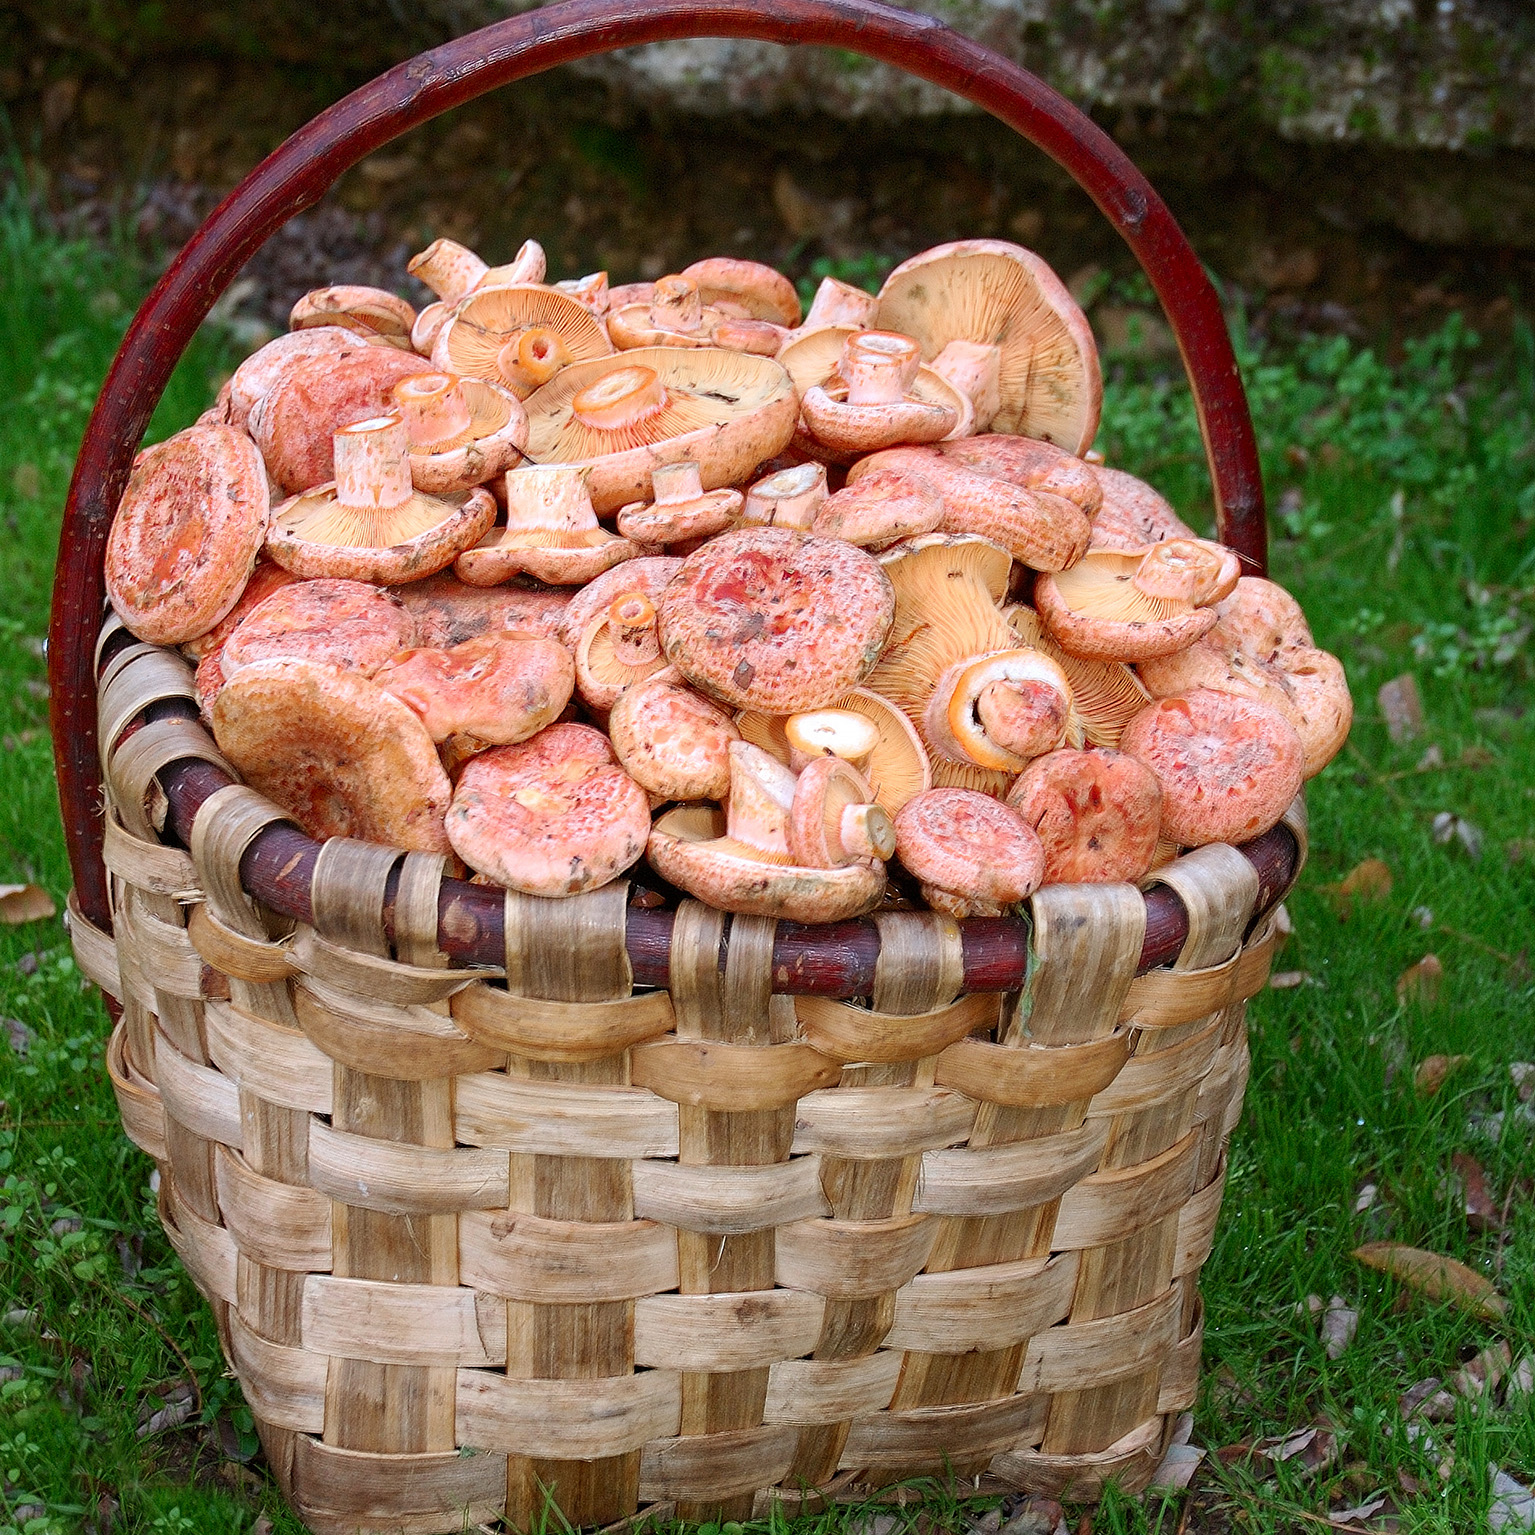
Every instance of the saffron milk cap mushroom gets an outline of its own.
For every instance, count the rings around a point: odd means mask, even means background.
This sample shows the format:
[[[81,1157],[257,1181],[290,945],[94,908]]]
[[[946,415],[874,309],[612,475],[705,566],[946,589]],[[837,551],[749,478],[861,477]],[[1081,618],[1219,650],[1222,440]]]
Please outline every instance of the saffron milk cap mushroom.
[[[783,528],[749,528],[721,535],[690,555],[660,598],[658,631],[666,657],[693,685],[717,700],[742,708],[786,715],[826,704],[863,680],[880,656],[891,626],[895,600],[889,580],[873,558],[851,545]]]
[[[739,310],[744,316],[788,329],[800,324],[801,305],[793,283],[775,269],[762,263],[738,257],[708,257],[690,264],[678,274],[695,282],[702,304]]]
[[[924,735],[936,755],[949,761],[1010,773],[1019,772],[1032,758],[1056,749],[1068,738],[1073,726],[1073,699],[1071,686],[1062,668],[1042,652],[1026,647],[961,659],[943,672],[936,682],[924,712]]]
[[[431,358],[435,367],[462,377],[489,379],[506,385],[522,399],[532,392],[532,381],[518,373],[517,365],[528,361],[522,338],[530,331],[551,339],[547,343],[558,355],[576,361],[607,356],[613,349],[601,321],[578,299],[542,284],[524,283],[477,288],[460,301],[434,341]]]
[[[1071,685],[1074,712],[1087,743],[1100,747],[1115,748],[1125,726],[1153,697],[1132,669],[1123,663],[1092,660],[1070,655],[1059,647],[1033,610],[1017,603],[1002,610],[1004,616],[1022,644],[1044,653],[1061,667]]]
[[[412,329],[416,319],[416,310],[408,302],[387,290],[361,285],[335,285],[310,291],[297,301],[290,312],[289,323],[291,331],[334,325],[358,334],[378,337],[396,348],[410,349]]]
[[[608,609],[614,599],[630,591],[642,592],[657,604],[663,591],[684,564],[680,556],[641,556],[604,572],[572,595],[558,622],[555,634],[573,652],[590,620],[599,613]]]
[[[443,825],[452,790],[427,730],[407,706],[355,672],[314,660],[285,658],[261,661],[243,668],[220,689],[211,709],[215,739],[246,782],[280,806],[313,838],[346,836],[416,851],[449,852]]]
[[[286,333],[265,344],[240,363],[225,386],[228,404],[227,417],[229,424],[244,429],[257,402],[268,393],[287,371],[301,361],[318,356],[350,353],[365,345],[383,345],[382,338],[364,336],[339,326],[327,325]]]
[[[408,428],[397,414],[389,414],[339,428],[334,435],[335,480],[292,497],[273,511],[265,545],[271,559],[306,579],[327,576],[382,583],[398,583],[423,578],[445,568],[492,525],[496,511],[494,499],[484,488],[432,496],[412,484]]]
[[[825,325],[837,325],[860,329],[874,329],[879,300],[877,296],[833,277],[822,278],[813,297],[811,305],[799,327],[801,332]]]
[[[1092,463],[1090,467],[1101,488],[1101,500],[1094,517],[1090,548],[1132,551],[1166,539],[1194,537],[1194,532],[1179,518],[1169,502],[1148,484],[1126,472]]]
[[[726,316],[716,307],[704,303],[697,283],[690,277],[671,275],[658,279],[648,300],[610,307],[606,317],[607,333],[614,346],[621,351],[650,347],[694,348],[712,346],[714,330]]]
[[[832,869],[868,859],[888,860],[895,853],[895,828],[890,813],[873,801],[871,786],[849,762],[833,754],[814,758],[797,775],[787,834],[790,854],[800,865]]]
[[[415,622],[399,598],[368,584],[344,579],[320,579],[281,586],[253,607],[227,638],[220,654],[224,675],[232,677],[247,666],[274,659],[297,658],[319,662],[371,676],[394,654],[416,643]]]
[[[812,441],[838,455],[863,455],[895,444],[936,442],[955,430],[961,413],[949,404],[923,400],[912,391],[921,361],[919,346],[910,337],[887,331],[854,332],[845,343],[838,370],[841,383],[817,383],[802,393],[801,426]]]
[[[575,360],[574,354],[558,331],[547,327],[532,327],[518,333],[504,344],[498,360],[498,371],[519,399],[524,399]]]
[[[519,284],[541,284],[546,276],[546,255],[541,245],[535,240],[524,241],[512,262],[492,268],[472,251],[451,239],[439,238],[407,263],[407,271],[425,284],[443,301],[455,305],[471,292],[485,286]]]
[[[641,348],[617,356],[572,364],[525,401],[530,425],[527,454],[534,463],[587,466],[592,503],[601,515],[646,497],[656,467],[687,458],[698,463],[703,490],[741,484],[759,464],[781,452],[793,434],[798,402],[789,377],[775,360],[713,348],[691,349]]]
[[[954,917],[994,916],[1032,894],[1042,881],[1045,859],[1041,840],[1018,813],[991,796],[963,788],[941,787],[913,796],[895,817],[896,857],[921,882],[923,895],[933,909]]]
[[[402,601],[416,623],[418,645],[442,649],[488,633],[512,630],[558,638],[561,618],[572,598],[569,589],[553,590],[506,585],[479,587],[465,583],[448,571],[389,590]]]
[[[1007,802],[1039,836],[1045,852],[1043,883],[1137,882],[1152,866],[1160,827],[1162,792],[1156,776],[1141,761],[1114,750],[1060,750],[1041,756],[1026,767],[1008,794]]]
[[[716,909],[804,922],[840,921],[864,913],[877,905],[885,886],[884,864],[877,858],[862,858],[836,868],[798,865],[787,841],[796,783],[795,775],[764,751],[742,740],[730,745],[730,796],[726,814],[706,805],[679,807],[660,816],[650,830],[648,860],[665,879]]]
[[[609,883],[643,855],[650,828],[650,808],[645,792],[617,763],[607,739],[599,731],[578,723],[555,724],[519,744],[492,748],[467,763],[459,778],[447,817],[447,833],[454,850],[473,868],[508,888],[546,897],[573,896]]]
[[[962,394],[971,404],[970,432],[987,433],[1001,405],[1000,386],[1001,353],[999,347],[963,340],[949,341],[931,362],[932,370]]]
[[[778,470],[753,484],[746,493],[740,520],[743,526],[771,526],[809,531],[819,510],[829,497],[825,465],[812,461]]]
[[[190,660],[199,661],[206,655],[220,651],[231,633],[256,606],[280,587],[291,584],[299,579],[287,570],[264,558],[259,558],[235,606],[207,632],[181,645],[182,653]]]
[[[852,484],[832,494],[816,511],[810,529],[821,536],[840,538],[863,547],[879,547],[937,530],[944,519],[944,502],[936,490],[919,475],[889,470],[870,471]]]
[[[648,793],[663,801],[723,800],[728,796],[730,780],[729,746],[741,735],[727,713],[686,685],[675,668],[667,668],[626,688],[614,701],[608,720],[608,734],[621,765]]]
[[[1235,846],[1260,835],[1276,824],[1299,792],[1303,781],[1304,753],[1299,737],[1284,716],[1262,703],[1202,688],[1155,701],[1131,721],[1121,737],[1120,750],[1141,761],[1157,776],[1163,790],[1161,833],[1182,847],[1194,847],[1222,841]]]
[[[610,289],[608,273],[603,270],[578,278],[560,280],[553,285],[560,291],[570,294],[584,304],[598,317],[605,316],[610,300]]]
[[[515,394],[495,383],[476,379],[462,380],[448,373],[425,372],[403,379],[393,390],[393,406],[405,422],[410,442],[409,465],[412,480],[418,490],[437,496],[465,491],[505,472],[515,464],[527,439],[527,416]]]
[[[996,430],[1050,441],[1077,455],[1087,451],[1096,432],[1103,390],[1095,343],[1085,315],[1049,266],[1032,251],[999,240],[968,240],[941,245],[906,260],[889,274],[879,294],[878,326],[916,338],[930,364],[954,340],[997,348],[999,405],[990,425]]]
[[[619,510],[617,520],[619,533],[638,542],[668,544],[711,535],[732,526],[745,502],[741,492],[728,487],[707,491],[702,488],[700,468],[695,460],[684,459],[658,466],[652,473],[653,502],[635,502]]]
[[[662,654],[656,630],[657,613],[654,603],[642,589],[619,593],[605,611],[595,614],[582,633],[575,648],[576,684],[585,703],[594,711],[605,712],[611,708],[623,690],[663,669],[668,664]]]
[[[493,585],[522,570],[550,584],[582,584],[639,552],[636,545],[599,526],[587,489],[588,470],[579,467],[535,465],[509,471],[505,480],[507,496],[507,524],[490,529],[477,545],[464,551],[455,564],[456,573],[470,584]]]
[[[1104,494],[1094,466],[1049,443],[1015,435],[988,433],[947,442],[940,449],[946,458],[976,472],[992,475],[1038,493],[1055,495],[1074,503],[1088,518],[1096,515]]]
[[[418,312],[410,333],[411,348],[424,358],[429,359],[435,342],[443,327],[452,316],[453,305],[438,300],[424,307]]]
[[[269,508],[268,482],[260,453],[245,433],[223,424],[193,426],[137,454],[108,536],[105,555],[106,588],[113,607],[135,637],[156,644],[179,644],[205,634],[234,608],[246,586],[259,554]]]

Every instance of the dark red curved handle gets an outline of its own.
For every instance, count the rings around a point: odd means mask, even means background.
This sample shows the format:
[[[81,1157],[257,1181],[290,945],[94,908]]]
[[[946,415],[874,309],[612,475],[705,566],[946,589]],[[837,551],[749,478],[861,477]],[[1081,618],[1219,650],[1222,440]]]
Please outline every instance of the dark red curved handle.
[[[1164,203],[1124,153],[1081,111],[1030,73],[924,14],[863,0],[565,0],[476,31],[403,63],[322,112],[255,168],[206,220],[138,311],[115,358],[85,433],[64,513],[49,635],[52,730],[67,846],[82,912],[97,925],[109,926],[106,878],[101,855],[101,782],[95,742],[95,679],[92,656],[104,598],[103,558],[108,529],[140,441],[177,360],[212,306],[250,256],[289,218],[318,201],[344,171],[399,135],[481,94],[558,65],[623,47],[703,35],[834,46],[902,68],[989,111],[1060,163],[1092,197],[1135,253],[1164,305],[1189,373],[1211,470],[1220,536],[1259,574],[1265,569],[1266,537],[1260,470],[1252,424],[1219,301],[1201,265]]]

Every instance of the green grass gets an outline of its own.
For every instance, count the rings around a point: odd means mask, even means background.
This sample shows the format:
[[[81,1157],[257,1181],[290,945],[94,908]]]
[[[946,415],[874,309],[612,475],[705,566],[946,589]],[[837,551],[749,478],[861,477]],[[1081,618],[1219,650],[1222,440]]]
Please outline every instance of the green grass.
[[[1400,1391],[1504,1337],[1520,1352],[1535,1323],[1535,1224],[1527,1197],[1535,1168],[1507,1065],[1535,1057],[1529,929],[1535,908],[1535,722],[1530,687],[1535,352],[1526,328],[1511,353],[1488,359],[1454,324],[1392,365],[1349,343],[1312,342],[1287,355],[1245,356],[1277,518],[1276,573],[1301,596],[1320,641],[1345,657],[1359,706],[1352,746],[1312,787],[1313,858],[1291,903],[1296,933],[1278,963],[1310,980],[1256,999],[1248,1111],[1233,1140],[1229,1193],[1207,1279],[1206,1374],[1194,1439],[1213,1449],[1329,1419],[1342,1444],[1335,1468],[1307,1481],[1285,1468],[1265,1484],[1236,1461],[1202,1470],[1191,1503],[1110,1499],[1094,1518],[1094,1531],[1226,1530],[1291,1531],[1378,1488],[1396,1490],[1403,1530],[1447,1532],[1478,1528],[1488,1497],[1488,1463],[1535,1481],[1535,1416],[1519,1404],[1439,1425],[1437,1455],[1408,1442],[1395,1405]],[[59,922],[0,930],[0,1012],[31,1032],[24,1057],[0,1044],[0,1232],[4,1310],[28,1313],[0,1328],[0,1531],[239,1532],[265,1511],[280,1532],[297,1530],[262,1473],[249,1471],[250,1418],[220,1362],[209,1317],[155,1226],[147,1161],[121,1137],[103,1064],[104,1010],[74,968]],[[13,197],[0,214],[0,544],[8,573],[0,617],[0,881],[38,880],[62,904],[67,878],[51,778],[40,652],[59,505],[90,401],[142,283],[131,261],[47,235]],[[1185,388],[1149,373],[1110,379],[1103,443],[1112,461],[1152,476],[1197,520],[1208,500]],[[1495,1278],[1511,1309],[1501,1327],[1407,1296],[1348,1257],[1361,1241],[1388,1236],[1452,1255]],[[1456,1151],[1475,1154],[1508,1212],[1508,1241],[1471,1232],[1443,1183]],[[1420,677],[1428,722],[1419,740],[1393,747],[1373,703],[1379,683],[1409,668]],[[162,434],[196,415],[226,358],[210,339],[184,364],[155,423]],[[1356,1342],[1334,1362],[1294,1307],[1310,1293],[1342,1296],[1362,1314]],[[1328,889],[1364,857],[1384,858],[1395,879],[1388,897],[1344,912]],[[138,1424],[190,1370],[198,1386],[188,1423],[140,1439]],[[1395,978],[1429,951],[1444,963],[1443,987],[1433,1006],[1398,1002]],[[1435,1098],[1414,1092],[1412,1066],[1435,1052],[1469,1057]],[[1432,838],[1439,811],[1461,815],[1483,833],[1480,860]],[[935,1491],[921,1508],[932,1524],[954,1524],[955,1504]],[[1363,1183],[1380,1189],[1372,1211],[1352,1213]],[[1444,764],[1415,770],[1431,745]]]

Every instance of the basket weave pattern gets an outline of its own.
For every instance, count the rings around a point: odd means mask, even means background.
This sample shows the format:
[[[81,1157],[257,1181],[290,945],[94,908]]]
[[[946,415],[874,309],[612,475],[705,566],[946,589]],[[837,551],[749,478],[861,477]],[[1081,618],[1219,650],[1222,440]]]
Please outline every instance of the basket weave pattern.
[[[1249,929],[1258,880],[1239,852],[1213,845],[1158,871],[1188,908],[1190,935],[1175,965],[1137,977],[1145,904],[1133,886],[1047,886],[1032,899],[1031,979],[1023,996],[963,995],[960,928],[938,915],[885,914],[873,1006],[772,994],[772,922],[685,903],[676,917],[668,991],[634,991],[624,944],[626,885],[559,902],[507,893],[505,973],[452,971],[437,946],[442,859],[334,838],[313,875],[313,925],[288,933],[241,889],[240,857],[280,809],[239,784],[217,793],[198,814],[189,854],[156,839],[153,774],[178,757],[221,761],[205,729],[185,718],[134,724],[152,702],[193,697],[191,671],[173,654],[139,643],[104,668],[99,697],[116,940],[72,914],[79,963],[122,1007],[108,1059],[127,1134],[159,1163],[163,1225],[215,1315],[273,1467],[295,1507],[316,1531],[447,1531],[502,1515],[526,1529],[551,1494],[572,1524],[608,1522],[655,1503],[696,1518],[808,1505],[812,1488],[984,1470],[1024,1488],[1091,1497],[1108,1477],[1143,1487],[1195,1392],[1203,1325],[1196,1278],[1209,1251],[1248,1067],[1244,1001],[1264,985],[1276,934],[1272,917]],[[393,881],[393,943],[381,917]]]

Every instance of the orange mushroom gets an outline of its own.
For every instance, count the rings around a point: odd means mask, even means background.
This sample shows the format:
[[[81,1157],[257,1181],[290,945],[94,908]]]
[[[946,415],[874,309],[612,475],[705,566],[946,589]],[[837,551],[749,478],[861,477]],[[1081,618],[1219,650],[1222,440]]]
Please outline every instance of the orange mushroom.
[[[657,466],[652,473],[653,502],[635,502],[621,509],[616,520],[620,534],[635,541],[664,545],[712,535],[733,525],[745,501],[741,492],[730,487],[703,491],[699,464],[691,458]]]
[[[1039,837],[1014,810],[986,794],[954,787],[930,789],[909,799],[895,818],[896,857],[921,882],[923,896],[933,909],[954,917],[995,916],[1033,893],[1043,879],[1045,856]]]
[[[310,291],[294,304],[289,317],[290,331],[297,331],[314,327],[336,326],[357,334],[379,338],[400,349],[410,349],[412,330],[417,316],[413,305],[386,290],[362,285],[335,285]]]
[[[436,495],[453,494],[480,485],[515,466],[527,437],[527,417],[517,396],[496,383],[479,379],[462,380],[448,373],[424,372],[402,380],[393,390],[393,405],[406,424],[410,443],[409,470],[417,490]]]
[[[1041,756],[1027,766],[1009,793],[1006,801],[1039,836],[1046,856],[1043,883],[1136,882],[1151,869],[1158,842],[1163,792],[1154,773],[1139,760],[1117,751],[1064,749]]]
[[[801,425],[812,441],[836,454],[864,455],[895,444],[935,442],[956,430],[961,413],[951,405],[923,400],[911,392],[921,361],[920,348],[910,337],[886,331],[855,332],[845,343],[838,370],[841,382],[815,384],[801,395]]]
[[[741,736],[727,713],[688,687],[674,668],[667,668],[626,688],[614,701],[608,721],[609,735],[619,762],[642,787],[660,801],[723,800],[728,796],[730,779],[729,746]]]
[[[327,664],[372,676],[390,657],[417,642],[415,623],[404,604],[396,597],[372,585],[345,579],[320,579],[281,586],[253,607],[228,637],[221,650],[222,672],[231,678],[247,666],[274,659],[298,658]]]

